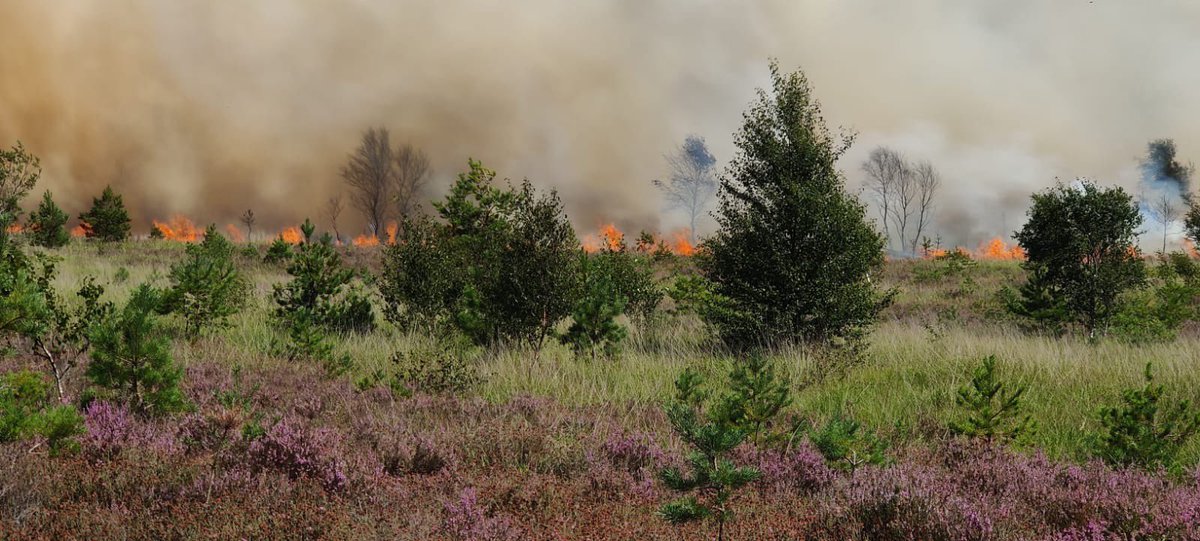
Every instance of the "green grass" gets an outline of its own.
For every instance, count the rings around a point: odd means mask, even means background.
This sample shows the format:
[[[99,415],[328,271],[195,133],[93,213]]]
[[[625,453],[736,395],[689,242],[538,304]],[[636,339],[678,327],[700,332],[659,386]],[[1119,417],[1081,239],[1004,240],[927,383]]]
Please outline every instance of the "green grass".
[[[946,422],[956,414],[954,395],[983,356],[996,354],[1002,378],[1028,384],[1027,410],[1041,425],[1031,443],[1054,457],[1085,458],[1089,436],[1097,430],[1097,409],[1116,402],[1122,388],[1140,385],[1144,364],[1153,361],[1157,380],[1167,385],[1170,397],[1200,400],[1200,338],[1187,334],[1170,343],[1135,345],[1110,340],[1092,343],[1082,339],[1027,336],[988,318],[995,306],[995,291],[1020,279],[1019,267],[1013,263],[984,263],[970,271],[966,288],[960,275],[920,281],[913,278],[926,262],[891,262],[880,276],[886,287],[897,287],[896,301],[871,336],[867,361],[842,376],[799,387],[813,372],[814,362],[805,351],[793,350],[775,354],[781,368],[797,384],[794,412],[819,421],[841,414],[852,416],[896,442],[944,437]],[[576,359],[567,348],[552,342],[538,354],[510,349],[480,354],[477,365],[483,380],[476,392],[488,400],[502,401],[518,395],[543,396],[573,405],[642,405],[659,403],[671,394],[675,377],[687,366],[714,375],[724,374],[730,360],[707,347],[704,327],[691,317],[669,321],[652,333],[636,332],[621,358],[598,361]],[[64,291],[73,291],[85,275],[95,276],[108,287],[107,297],[121,303],[131,288],[144,281],[165,285],[170,265],[184,254],[181,244],[158,240],[101,247],[76,242],[55,254],[63,258],[56,284]],[[283,337],[271,322],[270,286],[287,278],[281,268],[243,260],[243,265],[255,286],[247,309],[230,320],[231,326],[191,342],[176,340],[175,355],[183,364],[201,358],[243,365],[285,362],[270,355],[272,343]],[[338,340],[337,351],[349,353],[356,363],[353,378],[380,369],[389,371],[392,352],[413,347],[425,337],[409,335],[383,322],[375,333]],[[1200,442],[1194,441],[1184,452],[1189,461],[1200,459]],[[372,255],[355,252],[352,258],[356,264],[371,266]],[[114,284],[120,268],[128,270],[128,280]]]

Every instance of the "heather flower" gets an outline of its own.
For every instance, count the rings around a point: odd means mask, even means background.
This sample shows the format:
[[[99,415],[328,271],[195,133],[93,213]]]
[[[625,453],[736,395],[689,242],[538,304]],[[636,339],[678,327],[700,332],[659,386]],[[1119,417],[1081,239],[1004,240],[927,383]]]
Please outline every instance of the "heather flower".
[[[495,516],[489,516],[485,508],[478,500],[478,495],[474,487],[467,487],[460,494],[458,500],[445,504],[445,518],[442,526],[444,533],[460,541],[496,541],[514,539],[518,538],[517,532],[507,518]]]
[[[260,468],[283,472],[291,479],[310,478],[319,481],[327,490],[334,491],[345,489],[348,483],[344,462],[340,458],[341,437],[337,432],[331,429],[309,427],[296,418],[285,418],[273,426],[264,437],[254,441],[250,446],[249,451],[253,464]]]

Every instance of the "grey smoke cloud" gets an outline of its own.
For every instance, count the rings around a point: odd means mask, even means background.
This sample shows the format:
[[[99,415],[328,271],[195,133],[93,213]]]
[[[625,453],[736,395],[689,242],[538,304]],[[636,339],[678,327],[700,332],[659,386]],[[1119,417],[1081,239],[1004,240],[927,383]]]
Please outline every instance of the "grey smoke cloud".
[[[972,244],[1019,227],[1030,192],[1061,179],[1086,176],[1135,188],[1138,161],[1149,139],[1172,137],[1183,159],[1200,146],[1200,101],[1189,98],[1200,85],[1196,51],[1200,51],[1200,4],[1162,1],[926,0],[773,0],[753,2],[637,0],[409,1],[258,0],[251,2],[122,0],[7,0],[0,10],[0,144],[20,138],[44,159],[45,182],[75,212],[109,181],[123,191],[141,225],[180,211],[200,221],[233,222],[245,207],[253,207],[264,225],[278,227],[317,213],[322,201],[340,188],[337,169],[366,126],[387,125],[395,139],[414,143],[429,152],[442,187],[472,156],[509,177],[559,189],[578,228],[588,230],[612,220],[625,229],[670,229],[684,223],[678,213],[666,213],[649,180],[666,174],[663,156],[692,132],[705,137],[720,162],[732,154],[730,139],[755,88],[766,83],[766,58],[805,69],[825,107],[827,121],[859,131],[859,141],[842,163],[852,187],[860,183],[859,163],[875,144],[892,145],[914,158],[931,160],[944,176],[938,228],[948,243]]]

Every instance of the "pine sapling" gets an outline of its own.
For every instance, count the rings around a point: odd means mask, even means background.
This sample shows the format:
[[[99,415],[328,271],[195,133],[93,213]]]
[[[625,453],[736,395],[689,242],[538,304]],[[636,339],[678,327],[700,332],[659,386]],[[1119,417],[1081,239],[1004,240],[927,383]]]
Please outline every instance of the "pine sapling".
[[[998,380],[996,372],[996,356],[989,356],[984,358],[981,365],[975,369],[970,384],[959,389],[956,402],[965,412],[965,419],[949,422],[949,428],[953,433],[973,438],[981,438],[990,443],[996,440],[1015,440],[1035,434],[1036,424],[1030,416],[1021,414],[1023,403],[1023,397],[1027,389],[1025,385],[1013,386]]]
[[[771,425],[782,410],[791,404],[790,384],[787,378],[777,375],[774,364],[761,354],[754,354],[745,361],[736,365],[729,375],[729,393],[722,398],[715,409],[715,414],[725,423],[741,430],[747,434],[755,446],[759,446],[770,434]]]
[[[1200,428],[1200,412],[1194,411],[1188,399],[1172,404],[1163,403],[1164,385],[1154,385],[1149,362],[1144,371],[1145,384],[1140,388],[1122,390],[1122,404],[1114,407],[1105,407],[1100,410],[1100,419],[1103,429],[1096,444],[1096,454],[1110,464],[1118,466],[1136,466],[1150,469],[1158,467],[1174,468],[1178,466],[1176,459],[1181,450]]]

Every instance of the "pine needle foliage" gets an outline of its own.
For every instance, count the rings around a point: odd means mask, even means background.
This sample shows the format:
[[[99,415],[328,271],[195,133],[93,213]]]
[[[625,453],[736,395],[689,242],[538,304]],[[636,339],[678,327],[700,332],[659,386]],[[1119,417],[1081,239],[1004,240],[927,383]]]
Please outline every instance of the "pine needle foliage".
[[[1096,454],[1107,463],[1118,466],[1134,466],[1150,469],[1161,467],[1177,470],[1180,466],[1176,461],[1181,450],[1200,428],[1200,412],[1195,411],[1187,399],[1171,404],[1164,400],[1164,385],[1154,383],[1149,362],[1144,370],[1144,383],[1142,387],[1121,391],[1121,405],[1104,407],[1098,412],[1103,430],[1096,440]]]
[[[1023,397],[1028,388],[1024,385],[1014,386],[999,380],[996,371],[996,356],[986,356],[978,367],[974,369],[970,384],[958,389],[956,404],[965,411],[964,419],[952,421],[948,426],[953,433],[972,438],[981,438],[988,442],[1020,439],[1036,433],[1036,424],[1030,416],[1022,415]]]

